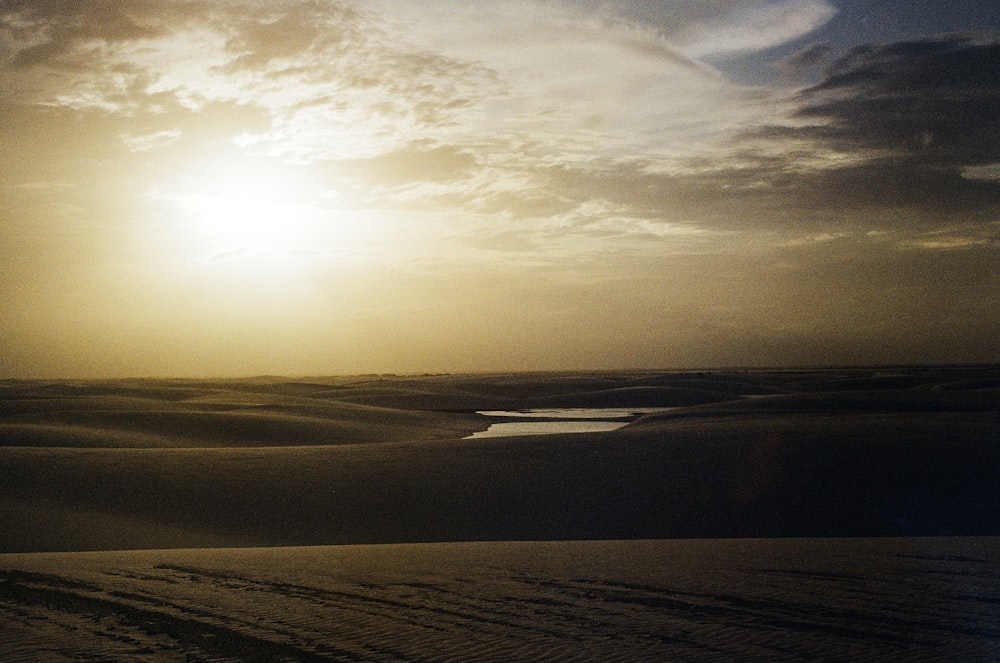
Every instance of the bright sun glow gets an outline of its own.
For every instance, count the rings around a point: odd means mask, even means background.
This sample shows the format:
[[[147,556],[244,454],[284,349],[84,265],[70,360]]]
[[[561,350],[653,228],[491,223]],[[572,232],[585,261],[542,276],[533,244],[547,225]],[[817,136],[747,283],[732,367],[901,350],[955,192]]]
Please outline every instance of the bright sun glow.
[[[159,209],[171,236],[170,259],[220,270],[249,270],[261,277],[274,277],[320,261],[336,260],[340,262],[363,255],[377,238],[378,224],[365,223],[354,210],[344,209],[335,188],[309,174],[308,169],[268,159],[232,158],[196,159],[196,167],[185,169],[156,188],[150,196]]]
[[[212,191],[183,194],[177,200],[181,213],[195,225],[193,229],[206,246],[224,254],[262,257],[280,255],[304,246],[310,225],[315,223],[319,210],[284,197],[281,190],[270,186],[263,187],[246,184]]]
[[[195,250],[215,260],[241,258],[278,259],[314,246],[317,235],[321,234],[324,209],[319,205],[323,198],[317,186],[302,174],[281,165],[243,160],[210,162],[183,177],[180,190],[168,193],[164,197],[173,202],[179,220],[190,233],[189,239]]]

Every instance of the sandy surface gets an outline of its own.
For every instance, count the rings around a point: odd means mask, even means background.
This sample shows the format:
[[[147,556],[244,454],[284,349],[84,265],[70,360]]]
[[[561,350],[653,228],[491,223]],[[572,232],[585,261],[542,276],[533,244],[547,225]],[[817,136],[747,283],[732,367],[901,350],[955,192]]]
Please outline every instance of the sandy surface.
[[[0,554],[0,633],[0,660],[306,661],[313,660],[997,660],[1000,656],[1000,495],[1000,371],[994,366],[865,370],[557,374],[230,380],[8,381],[0,383]],[[498,420],[475,411],[530,408],[670,408],[602,433],[462,439]]]
[[[82,382],[3,382],[0,390],[0,552],[454,541],[812,536],[927,536],[1000,535],[1000,370],[965,368],[693,373],[565,374],[229,380],[137,380]],[[671,411],[644,416],[620,429],[603,433],[464,440],[499,420],[474,411],[539,407],[672,407]]]
[[[10,555],[0,555],[0,659],[10,662],[92,660],[141,661],[427,661],[850,660],[986,661],[1000,658],[1000,539],[783,539],[445,544]]]

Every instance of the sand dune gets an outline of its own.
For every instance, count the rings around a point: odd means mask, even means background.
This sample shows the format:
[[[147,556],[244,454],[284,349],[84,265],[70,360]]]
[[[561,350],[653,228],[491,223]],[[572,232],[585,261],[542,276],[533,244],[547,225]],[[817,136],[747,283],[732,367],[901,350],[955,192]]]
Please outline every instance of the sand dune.
[[[322,397],[291,397],[284,394],[235,389],[198,394],[177,400],[111,396],[96,386],[89,395],[11,398],[0,402],[0,446],[77,447],[126,447],[281,446],[351,444],[425,438],[456,437],[475,429],[478,423],[473,416],[373,407]]]
[[[660,386],[635,386],[593,391],[586,391],[525,399],[520,407],[590,407],[594,408],[623,407],[675,407],[718,402],[735,398],[735,394],[731,393],[684,387]]]
[[[809,660],[993,660],[1000,657],[999,539],[1000,533],[1000,370],[988,366],[932,369],[559,374],[222,380],[8,381],[0,384],[0,553],[0,575],[0,660],[230,661],[235,660]],[[475,410],[611,406],[676,408],[640,417],[614,432],[462,440],[493,422]]]
[[[1000,539],[835,539],[490,543],[12,555],[0,555],[0,657],[5,661],[115,660],[120,661],[410,661],[521,660],[525,661],[750,660],[995,660],[1000,654]]]
[[[288,380],[73,383],[4,383],[0,457],[0,552],[225,545],[305,545],[486,540],[608,539],[702,537],[1000,535],[1000,450],[995,443],[999,420],[991,369],[942,369],[879,377],[863,371],[479,376]],[[525,406],[547,400],[587,407],[609,394],[635,404],[675,405],[677,394],[733,394],[728,401],[695,405],[644,417],[614,432],[469,440],[460,439],[491,422],[463,408],[422,409],[378,407],[352,402],[379,393],[406,403],[418,391],[452,407],[468,400]],[[865,379],[885,387],[867,392],[857,390]],[[749,399],[736,392],[768,392]]]

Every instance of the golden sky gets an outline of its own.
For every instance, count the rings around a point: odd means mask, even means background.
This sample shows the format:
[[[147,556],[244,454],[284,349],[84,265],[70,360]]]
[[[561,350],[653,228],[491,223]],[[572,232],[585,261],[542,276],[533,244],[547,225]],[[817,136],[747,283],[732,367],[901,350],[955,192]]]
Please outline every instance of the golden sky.
[[[999,361],[1000,341],[1000,11],[993,2],[926,3],[812,0],[535,1],[130,0],[0,0],[0,378],[364,373]]]

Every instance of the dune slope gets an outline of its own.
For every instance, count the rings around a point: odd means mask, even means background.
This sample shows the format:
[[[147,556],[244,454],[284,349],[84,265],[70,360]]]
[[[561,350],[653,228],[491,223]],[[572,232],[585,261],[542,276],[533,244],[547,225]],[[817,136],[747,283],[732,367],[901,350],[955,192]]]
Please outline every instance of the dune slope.
[[[137,381],[86,383],[6,383],[0,386],[0,521],[0,551],[11,552],[210,546],[270,546],[451,541],[732,537],[1000,535],[1000,460],[997,370],[985,367],[924,369],[767,372],[561,375],[435,376],[403,378],[214,381]],[[677,409],[640,418],[620,430],[602,433],[465,440],[464,435],[488,425],[487,419],[459,406],[470,402],[499,408],[557,402],[568,407],[628,401]],[[439,410],[414,401],[416,393],[433,395]],[[378,396],[380,405],[355,403]]]

